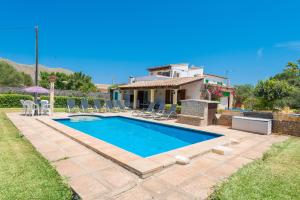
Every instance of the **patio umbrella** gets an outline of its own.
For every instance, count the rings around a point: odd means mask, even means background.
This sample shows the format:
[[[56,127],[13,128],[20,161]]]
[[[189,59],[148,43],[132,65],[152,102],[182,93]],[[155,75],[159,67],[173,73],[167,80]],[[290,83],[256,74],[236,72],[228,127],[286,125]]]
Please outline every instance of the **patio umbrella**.
[[[26,88],[22,91],[24,91],[30,93],[44,94],[49,93],[49,90],[39,86],[34,86]]]

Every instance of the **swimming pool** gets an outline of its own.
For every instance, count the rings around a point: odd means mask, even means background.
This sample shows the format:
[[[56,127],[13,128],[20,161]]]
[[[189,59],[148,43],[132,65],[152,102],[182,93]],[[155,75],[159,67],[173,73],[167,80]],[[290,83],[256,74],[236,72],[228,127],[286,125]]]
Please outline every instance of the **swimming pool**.
[[[182,147],[200,142],[212,139],[222,136],[223,135],[189,129],[166,125],[123,117],[117,116],[112,117],[94,117],[89,120],[56,119],[55,121],[94,137],[107,142],[125,150],[140,156],[143,157],[148,157]]]

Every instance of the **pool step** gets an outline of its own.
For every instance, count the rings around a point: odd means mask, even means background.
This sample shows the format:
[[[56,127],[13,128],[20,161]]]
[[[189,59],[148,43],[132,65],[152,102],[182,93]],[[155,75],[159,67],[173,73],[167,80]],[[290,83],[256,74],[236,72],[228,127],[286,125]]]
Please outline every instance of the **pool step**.
[[[233,149],[225,146],[217,146],[213,148],[212,151],[213,152],[217,154],[224,155],[230,155],[233,151]]]

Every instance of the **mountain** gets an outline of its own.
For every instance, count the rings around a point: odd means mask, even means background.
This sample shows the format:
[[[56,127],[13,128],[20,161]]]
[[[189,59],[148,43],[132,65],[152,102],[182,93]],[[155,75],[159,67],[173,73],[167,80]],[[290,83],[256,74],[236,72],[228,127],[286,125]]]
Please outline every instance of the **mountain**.
[[[23,64],[17,63],[7,59],[1,58],[0,57],[0,61],[2,61],[6,62],[15,68],[17,71],[22,72],[23,72],[30,75],[33,79],[34,81],[35,71],[35,64],[30,65],[28,64]],[[70,70],[63,68],[52,68],[39,64],[39,71],[48,72],[60,72],[68,74],[71,74],[74,73]]]

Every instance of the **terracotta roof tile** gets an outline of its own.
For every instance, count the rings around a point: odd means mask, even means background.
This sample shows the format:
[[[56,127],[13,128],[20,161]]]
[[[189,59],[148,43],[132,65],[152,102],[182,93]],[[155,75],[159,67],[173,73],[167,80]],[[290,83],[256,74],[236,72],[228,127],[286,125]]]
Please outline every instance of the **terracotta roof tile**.
[[[204,78],[202,77],[184,77],[180,78],[175,78],[164,80],[145,81],[140,81],[130,84],[119,86],[120,89],[140,88],[147,88],[166,87],[175,87],[196,81],[202,80]]]

